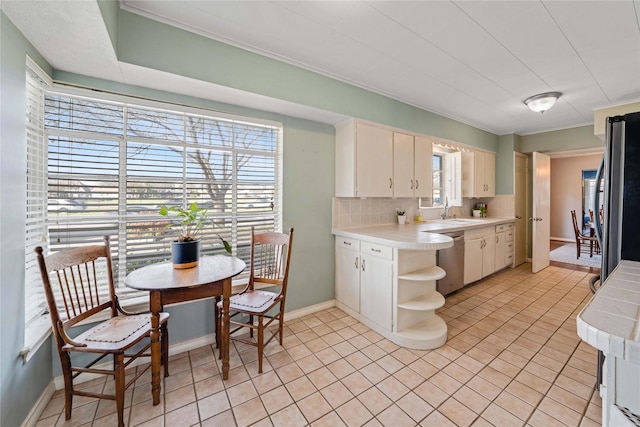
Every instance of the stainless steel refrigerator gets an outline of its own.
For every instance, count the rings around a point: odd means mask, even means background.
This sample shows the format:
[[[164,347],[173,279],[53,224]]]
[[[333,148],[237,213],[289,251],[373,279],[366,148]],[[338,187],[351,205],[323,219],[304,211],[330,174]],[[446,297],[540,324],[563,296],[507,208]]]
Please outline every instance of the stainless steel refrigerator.
[[[600,215],[595,214],[596,233],[602,252],[601,283],[603,283],[622,259],[627,260],[640,261],[640,234],[637,230],[640,223],[640,112],[607,118],[605,149],[601,165],[596,176],[596,189],[603,187],[603,194],[596,190],[594,213],[598,213],[602,207],[604,220],[600,221]]]
[[[603,159],[596,175],[596,194],[593,208],[596,234],[602,253],[601,273],[590,281],[591,290],[595,292],[597,282],[603,283],[612,272],[621,260],[640,261],[640,234],[637,230],[640,223],[640,112],[607,118],[605,145]],[[598,389],[602,381],[602,366],[604,362],[604,355],[599,350],[598,356],[597,385]],[[602,221],[599,213],[602,208]]]

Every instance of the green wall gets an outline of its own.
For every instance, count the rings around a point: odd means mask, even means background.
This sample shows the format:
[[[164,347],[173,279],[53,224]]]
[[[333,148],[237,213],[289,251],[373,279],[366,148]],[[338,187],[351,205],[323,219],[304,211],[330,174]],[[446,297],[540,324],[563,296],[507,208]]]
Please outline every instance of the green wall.
[[[513,155],[517,148],[519,141],[519,136],[515,134],[509,134],[507,135],[503,135],[498,138],[498,150],[496,154],[496,194],[505,195],[510,195],[514,194],[514,157]]]
[[[593,125],[584,126],[523,136],[520,137],[520,151],[524,153],[530,153],[535,151],[542,152],[548,152],[597,148],[603,148],[604,142],[593,134]]]
[[[48,345],[44,345],[26,365],[19,354],[24,344],[24,270],[26,160],[25,83],[25,66],[27,52],[46,72],[51,72],[51,68],[2,11],[0,15],[0,213],[0,308],[0,426],[19,426],[52,378],[52,354]]]

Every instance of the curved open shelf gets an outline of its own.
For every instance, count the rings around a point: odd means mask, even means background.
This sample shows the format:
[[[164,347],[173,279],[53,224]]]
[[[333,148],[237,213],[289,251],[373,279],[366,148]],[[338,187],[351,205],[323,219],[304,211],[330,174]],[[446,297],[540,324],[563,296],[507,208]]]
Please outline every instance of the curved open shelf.
[[[438,315],[433,315],[424,320],[403,330],[398,332],[399,337],[401,342],[409,348],[420,349],[432,349],[440,347],[446,342],[447,336],[447,325]]]
[[[446,274],[445,270],[437,266],[432,266],[427,268],[403,274],[398,276],[399,279],[407,280],[412,281],[423,281],[438,280],[444,278]]]
[[[417,311],[423,311],[434,310],[441,307],[445,305],[445,298],[439,292],[433,291],[423,296],[409,300],[404,302],[398,303],[398,307],[403,309]]]

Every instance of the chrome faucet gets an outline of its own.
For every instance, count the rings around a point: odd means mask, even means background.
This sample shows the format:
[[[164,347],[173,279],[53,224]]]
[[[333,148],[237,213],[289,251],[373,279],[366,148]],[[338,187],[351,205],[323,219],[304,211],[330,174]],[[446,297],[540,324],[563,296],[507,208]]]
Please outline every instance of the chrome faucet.
[[[448,218],[449,217],[448,210],[449,209],[448,202],[448,197],[445,197],[445,201],[443,213],[442,212],[441,217],[443,220]]]

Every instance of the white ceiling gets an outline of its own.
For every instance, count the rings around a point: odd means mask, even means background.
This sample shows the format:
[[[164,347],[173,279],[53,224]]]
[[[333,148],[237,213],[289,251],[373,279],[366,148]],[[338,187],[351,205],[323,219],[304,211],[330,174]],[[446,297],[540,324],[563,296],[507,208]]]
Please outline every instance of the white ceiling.
[[[126,10],[323,74],[498,134],[514,133],[527,134],[593,123],[593,109],[640,101],[640,0],[601,1],[311,1],[178,1],[121,0],[121,6]],[[95,2],[56,1],[52,2],[2,1],[2,9],[56,69],[146,86],[159,72],[116,62],[115,53],[102,54],[109,38]],[[342,116],[273,101],[202,82],[186,80],[179,87],[198,96],[285,113],[296,110],[295,115],[333,123]],[[558,91],[564,94],[552,109],[543,114],[530,112],[523,103],[524,98],[546,91]],[[166,79],[181,79],[167,74]]]

